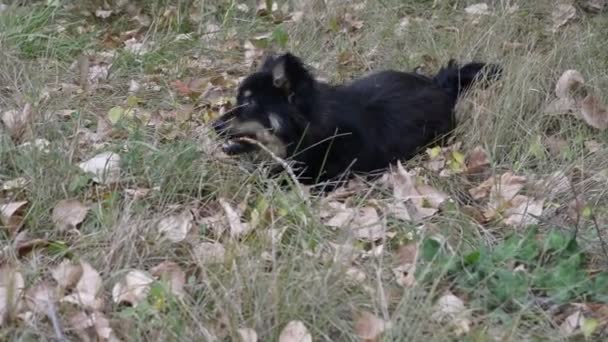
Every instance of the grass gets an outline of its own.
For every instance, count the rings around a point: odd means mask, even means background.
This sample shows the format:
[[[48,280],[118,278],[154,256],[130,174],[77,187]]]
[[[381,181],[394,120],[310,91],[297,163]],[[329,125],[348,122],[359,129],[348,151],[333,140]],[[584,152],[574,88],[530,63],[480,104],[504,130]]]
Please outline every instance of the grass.
[[[143,35],[152,44],[147,54],[137,55],[117,47],[107,85],[90,94],[44,95],[51,87],[78,81],[78,68],[70,67],[83,51],[95,55],[107,49],[102,42],[103,33],[121,34],[135,26],[126,13],[105,20],[80,14],[83,8],[96,9],[95,2],[74,6],[47,6],[45,1],[12,6],[0,18],[0,111],[22,107],[26,101],[34,104],[35,118],[24,140],[43,137],[51,142],[50,153],[23,149],[0,130],[0,182],[24,176],[29,184],[18,193],[2,194],[1,203],[24,198],[29,201],[24,228],[30,236],[61,242],[60,248],[40,250],[22,258],[9,248],[2,260],[19,267],[29,285],[49,277],[49,270],[66,257],[90,262],[103,278],[104,311],[121,340],[201,340],[213,333],[238,341],[237,328],[253,327],[262,341],[276,341],[282,327],[290,320],[302,320],[316,341],[355,341],[351,311],[356,308],[392,317],[393,327],[384,338],[388,341],[448,341],[456,338],[451,326],[430,320],[435,299],[455,281],[447,268],[430,262],[420,265],[420,272],[439,272],[433,279],[406,290],[396,285],[392,269],[399,242],[426,241],[433,231],[442,235],[452,250],[450,259],[458,261],[468,252],[481,249],[500,250],[510,234],[521,237],[527,233],[494,223],[481,226],[461,210],[467,200],[461,197],[472,185],[457,177],[444,179],[429,174],[430,182],[456,199],[451,208],[426,221],[424,227],[399,221],[387,222],[397,233],[379,256],[357,261],[366,278],[362,283],[350,281],[341,263],[332,261],[330,244],[348,241],[349,235],[323,226],[316,207],[303,204],[294,193],[269,185],[262,170],[246,171],[246,166],[214,160],[205,152],[200,128],[204,111],[195,110],[188,121],[167,123],[160,128],[140,127],[131,131],[124,129],[100,146],[78,143],[77,132],[85,127],[94,131],[99,117],[105,117],[110,108],[127,103],[129,81],[156,77],[161,91],[141,89],[142,107],[154,114],[178,109],[188,101],[176,96],[170,81],[192,77],[213,76],[228,70],[234,78],[248,74],[241,50],[225,48],[233,41],[240,48],[244,40],[281,29],[289,36],[284,46],[315,67],[318,75],[339,82],[381,67],[410,70],[422,64],[434,72],[451,57],[464,61],[476,59],[501,63],[505,70],[503,82],[487,91],[477,90],[461,101],[459,113],[461,124],[455,136],[466,152],[479,145],[489,151],[494,174],[506,170],[543,177],[560,170],[574,175],[574,189],[585,197],[596,220],[588,217],[575,226],[560,219],[568,204],[577,194],[569,191],[552,198],[539,227],[542,235],[557,230],[578,234],[579,246],[597,266],[607,261],[598,232],[605,233],[608,137],[571,116],[544,114],[543,109],[552,100],[555,81],[565,69],[577,69],[605,101],[608,97],[608,16],[579,14],[577,20],[550,34],[552,1],[514,1],[520,8],[512,15],[496,1],[491,16],[481,16],[476,24],[462,9],[471,1],[368,1],[364,10],[354,11],[355,0],[329,5],[326,11],[309,12],[300,22],[275,24],[264,18],[239,11],[234,1],[153,1],[144,7],[152,22]],[[247,199],[246,217],[263,202],[275,216],[242,241],[226,241],[227,259],[219,265],[200,265],[196,253],[198,242],[214,239],[213,228],[203,223],[194,226],[195,236],[175,244],[160,239],[154,225],[157,220],[178,209],[189,208],[200,218],[218,212],[218,197],[235,204]],[[481,281],[472,287],[466,305],[475,314],[474,327],[462,340],[561,340],[558,324],[547,308],[528,301],[512,308],[486,308],[474,295],[487,290]],[[186,297],[182,302],[168,295],[163,288],[153,288],[148,302],[134,308],[123,308],[110,301],[112,285],[130,269],[148,269],[165,260],[175,261],[187,272]],[[120,153],[122,160],[121,187],[92,186],[75,165],[102,150]],[[77,236],[54,230],[51,213],[56,202],[69,197],[93,204]],[[53,339],[51,322],[38,316],[31,325],[10,324],[0,332],[1,340]],[[348,11],[364,24],[356,33],[337,30],[334,17]],[[152,188],[160,189],[135,202],[122,189]],[[564,139],[568,146],[554,154],[546,148],[549,135]],[[389,195],[377,190],[355,196],[363,203]],[[394,28],[405,15],[412,20],[402,36],[394,34]],[[604,148],[592,154],[585,151],[585,141],[598,140]],[[278,244],[269,243],[267,236],[270,229],[284,233]],[[61,120],[54,113],[67,108],[78,113]],[[406,168],[421,166],[423,157],[406,162]],[[12,238],[0,229],[1,245],[8,245]],[[521,49],[505,49],[506,42],[524,43]],[[216,35],[208,35],[209,22],[220,28]],[[193,40],[175,41],[183,33],[191,33]],[[191,21],[190,14],[199,13],[204,20]],[[503,265],[499,263],[486,266],[497,272]],[[60,306],[61,324],[66,325],[65,313]],[[368,251],[373,245],[355,245]]]

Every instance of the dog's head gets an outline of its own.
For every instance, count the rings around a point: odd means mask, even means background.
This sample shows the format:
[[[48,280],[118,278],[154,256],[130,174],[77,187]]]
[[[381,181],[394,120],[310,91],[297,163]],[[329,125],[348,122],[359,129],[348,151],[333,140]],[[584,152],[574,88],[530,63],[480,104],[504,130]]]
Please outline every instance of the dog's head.
[[[300,136],[302,126],[307,121],[306,117],[312,95],[314,91],[315,81],[299,59],[288,53],[277,57],[271,56],[266,59],[260,69],[243,80],[238,89],[236,106],[232,110],[216,120],[213,124],[214,130],[222,137],[226,138],[227,142],[223,148],[227,154],[239,154],[255,150],[256,146],[237,139],[244,137],[256,140],[267,147],[277,155],[284,158],[287,153],[287,146]]]

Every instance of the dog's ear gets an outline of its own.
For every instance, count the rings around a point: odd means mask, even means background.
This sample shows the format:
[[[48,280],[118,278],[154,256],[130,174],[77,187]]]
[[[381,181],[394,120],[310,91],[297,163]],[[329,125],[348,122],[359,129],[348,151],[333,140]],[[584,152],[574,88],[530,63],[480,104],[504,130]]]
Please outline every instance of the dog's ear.
[[[278,88],[283,89],[288,94],[293,94],[310,87],[314,81],[314,80],[302,62],[299,58],[289,53],[287,53],[274,58],[270,68],[273,78],[273,85]]]

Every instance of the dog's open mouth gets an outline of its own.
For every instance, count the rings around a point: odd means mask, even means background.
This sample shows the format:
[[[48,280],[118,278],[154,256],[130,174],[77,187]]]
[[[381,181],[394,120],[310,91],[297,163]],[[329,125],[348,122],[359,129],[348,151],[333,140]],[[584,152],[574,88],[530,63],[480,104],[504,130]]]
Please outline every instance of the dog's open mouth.
[[[221,148],[223,152],[229,155],[237,155],[252,152],[257,149],[257,145],[253,144],[245,139],[241,138],[247,138],[255,141],[254,137],[244,135],[242,136],[238,136],[232,137],[222,144]]]

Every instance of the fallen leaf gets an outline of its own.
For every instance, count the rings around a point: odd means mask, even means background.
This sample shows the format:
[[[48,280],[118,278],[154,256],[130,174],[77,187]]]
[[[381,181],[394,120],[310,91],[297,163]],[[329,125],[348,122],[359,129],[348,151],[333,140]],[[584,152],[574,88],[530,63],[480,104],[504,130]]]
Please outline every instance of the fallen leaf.
[[[113,12],[110,10],[97,9],[95,12],[95,16],[102,19],[106,19],[110,17],[111,16]]]
[[[68,321],[71,328],[83,341],[97,340],[100,341],[117,342],[121,341],[116,336],[107,319],[104,314],[98,311],[94,311],[90,315],[85,312],[78,312],[69,317]],[[89,329],[93,327],[93,330]]]
[[[195,254],[199,262],[204,265],[220,263],[224,262],[226,252],[224,246],[220,243],[202,242],[195,250]]]
[[[183,298],[185,294],[184,288],[183,288],[186,282],[186,274],[180,267],[177,263],[169,261],[164,261],[150,270],[152,276],[159,278],[166,282],[169,286],[170,291],[178,298]]]
[[[448,195],[426,184],[416,184],[414,177],[416,173],[412,171],[409,172],[404,169],[401,163],[397,163],[397,168],[396,172],[390,172],[389,176],[389,180],[393,188],[393,196],[396,200],[401,201],[407,206],[409,201],[411,205],[407,208],[409,212],[409,216],[416,220],[428,217],[436,213],[440,205],[450,197]]]
[[[466,333],[470,330],[471,323],[468,317],[468,313],[462,300],[451,293],[447,292],[439,298],[434,308],[434,313],[430,316],[434,320],[441,323],[451,323],[454,327],[458,336]]]
[[[312,342],[312,336],[308,331],[305,325],[300,321],[290,321],[282,330],[279,336],[278,342]]]
[[[0,188],[3,191],[11,191],[21,189],[25,187],[26,186],[28,182],[26,178],[22,177],[20,177],[9,180],[3,182],[1,187]]]
[[[477,3],[479,4],[474,4],[469,6],[464,9],[467,14],[476,15],[486,15],[490,14],[489,6],[485,3]]]
[[[140,41],[135,37],[133,37],[123,42],[125,46],[125,50],[135,55],[142,55],[148,52],[148,49],[145,43]]]
[[[547,114],[567,114],[575,112],[577,110],[578,106],[577,102],[571,98],[557,98],[546,106],[543,111]]]
[[[83,274],[83,269],[82,264],[76,264],[65,258],[58,266],[51,270],[51,274],[53,278],[58,284],[62,288],[67,290],[71,290],[79,281]]]
[[[103,306],[103,302],[102,298],[97,298],[103,286],[102,279],[98,272],[88,263],[84,261],[80,261],[80,266],[82,269],[82,273],[80,278],[76,284],[76,286],[72,293],[61,299],[61,302],[66,302],[71,303],[86,309],[98,310]]]
[[[608,126],[608,109],[605,104],[602,103],[600,99],[592,95],[588,95],[582,100],[581,105],[581,115],[584,121],[591,126],[600,130],[605,130]]]
[[[14,236],[21,227],[23,223],[24,217],[22,216],[22,212],[28,202],[29,201],[20,201],[16,202],[11,202],[1,205],[0,206],[0,220],[2,223],[8,230],[10,236]]]
[[[24,290],[24,279],[20,272],[13,268],[7,265],[3,265],[0,269],[0,327],[4,326],[5,322],[12,320],[19,309],[21,305],[22,297]]]
[[[31,120],[31,104],[27,103],[22,110],[9,110],[4,112],[1,117],[1,120],[4,126],[7,130],[12,139],[17,140],[21,138],[25,131],[27,126]]]
[[[561,75],[556,84],[555,90],[556,96],[560,99],[575,99],[580,96],[580,92],[584,89],[585,81],[581,73],[576,70],[569,69],[571,70],[567,70]]]
[[[251,68],[263,57],[264,53],[263,49],[255,46],[251,40],[246,40],[243,46],[244,50],[244,62],[246,67]]]
[[[552,135],[552,136],[547,137],[544,139],[544,143],[551,154],[556,156],[560,156],[565,149],[568,148],[569,144],[566,140],[556,135]]]
[[[477,146],[467,155],[466,162],[466,172],[469,174],[476,174],[480,173],[490,166],[490,163],[488,155],[485,150],[481,146]]]
[[[56,294],[55,290],[47,283],[43,282],[28,289],[25,297],[28,308],[32,311],[38,314],[42,314],[47,315],[51,309],[55,306],[55,302],[57,301]]]
[[[358,337],[365,341],[380,341],[380,337],[385,330],[389,327],[389,324],[375,315],[367,311],[360,311],[354,313],[354,330]]]
[[[562,323],[559,328],[560,332],[566,336],[570,336],[576,333],[580,328],[584,319],[584,317],[581,310],[577,310],[566,318]]]
[[[394,34],[398,37],[404,37],[407,30],[410,25],[410,18],[406,17],[405,17],[401,19],[400,20],[395,27],[394,32]]]
[[[112,290],[112,297],[114,302],[118,304],[123,303],[128,303],[131,305],[136,306],[146,298],[150,289],[150,285],[155,280],[146,272],[138,270],[132,270],[120,281],[115,284]]]
[[[34,147],[33,148],[43,153],[49,153],[50,151],[48,147],[50,146],[50,142],[48,140],[44,139],[35,139],[33,143],[29,141],[25,142],[20,145],[19,146],[20,149],[30,148]]]
[[[105,184],[110,184],[119,181],[120,177],[120,157],[118,154],[111,152],[103,152],[86,161],[79,164],[79,166],[84,172],[93,174],[93,180],[98,183]]]
[[[365,206],[367,207],[355,208],[349,208],[345,207],[341,208],[324,223],[328,226],[339,228],[347,228],[352,231],[355,238],[363,240],[375,241],[384,238],[386,231],[375,208]]]
[[[398,249],[397,254],[399,260],[399,265],[392,270],[395,275],[397,283],[402,286],[407,288],[412,286],[416,284],[416,280],[414,276],[416,269],[416,260],[418,251],[418,247],[415,243],[412,243],[402,246]]]
[[[575,18],[576,14],[576,9],[572,4],[566,3],[556,4],[552,13],[552,17],[553,25],[552,29],[554,33],[561,27],[565,25],[570,21]]]
[[[585,148],[590,152],[588,153],[594,153],[600,151],[602,148],[602,144],[594,140],[587,140],[589,141],[585,141],[584,144]]]
[[[55,206],[52,212],[52,220],[59,232],[76,229],[79,224],[83,222],[90,208],[77,200],[73,199],[66,199],[58,202]]]
[[[175,243],[183,241],[191,231],[193,227],[193,220],[194,218],[192,214],[189,210],[186,210],[176,215],[171,215],[160,220],[157,225],[157,228],[160,234],[170,241]]]
[[[365,280],[367,277],[365,273],[366,272],[364,272],[358,268],[354,267],[349,267],[345,272],[345,276],[351,281],[358,284],[362,284]]]
[[[591,12],[598,13],[608,8],[608,0],[586,0],[581,2],[584,9],[589,11]]]
[[[231,238],[235,238],[236,239],[242,236],[247,234],[251,229],[251,225],[249,223],[245,223],[241,222],[241,215],[240,210],[234,208],[224,199],[220,198],[219,202],[225,213],[229,225]]]
[[[498,181],[494,175],[478,186],[469,191],[475,200],[484,198],[490,195],[490,202],[496,203],[502,201],[509,201],[523,188],[527,180],[527,178],[523,176],[518,176],[509,171],[501,175]]]
[[[543,209],[544,199],[533,199],[527,196],[517,195],[509,201],[511,207],[506,210],[504,214],[504,223],[513,226],[527,226],[535,224],[539,221],[535,216],[541,216]]]
[[[250,328],[240,328],[236,330],[238,334],[241,342],[256,342],[258,341],[258,337],[256,331]]]

